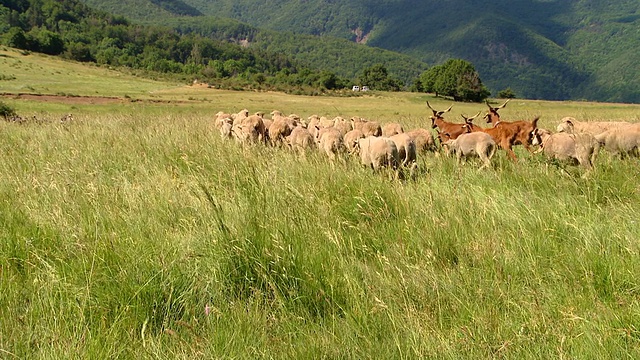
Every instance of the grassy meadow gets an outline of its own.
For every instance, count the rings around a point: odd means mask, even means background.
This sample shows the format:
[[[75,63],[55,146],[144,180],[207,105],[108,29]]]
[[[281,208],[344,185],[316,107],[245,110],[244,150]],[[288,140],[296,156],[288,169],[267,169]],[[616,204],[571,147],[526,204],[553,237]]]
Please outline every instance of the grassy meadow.
[[[520,160],[514,164],[499,150],[492,169],[478,171],[479,163],[471,161],[462,166],[440,154],[421,155],[415,180],[396,181],[361,167],[354,158],[334,164],[315,151],[302,158],[286,150],[261,146],[244,147],[221,139],[211,124],[216,111],[280,111],[302,115],[360,116],[385,122],[400,121],[408,129],[429,125],[425,101],[442,110],[452,103],[420,93],[373,93],[360,97],[313,97],[255,92],[235,92],[142,79],[101,68],[80,65],[34,54],[25,56],[8,49],[0,50],[0,93],[74,94],[46,100],[5,96],[2,100],[21,115],[46,121],[0,124],[0,359],[114,358],[133,359],[255,358],[532,358],[640,358],[640,160],[614,158],[602,151],[591,174],[516,149]],[[506,121],[541,116],[540,126],[554,129],[560,118],[640,121],[640,105],[513,100],[500,113]],[[456,104],[446,118],[453,122],[486,109],[484,104]],[[56,120],[71,111],[75,120],[63,123]],[[103,104],[98,97],[118,97]]]

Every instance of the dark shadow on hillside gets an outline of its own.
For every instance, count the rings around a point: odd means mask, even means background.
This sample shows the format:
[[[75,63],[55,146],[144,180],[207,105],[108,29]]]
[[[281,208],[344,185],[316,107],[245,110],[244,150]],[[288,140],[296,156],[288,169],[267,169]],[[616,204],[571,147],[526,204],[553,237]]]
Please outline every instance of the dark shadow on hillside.
[[[154,4],[171,13],[176,15],[189,16],[204,16],[201,12],[195,8],[179,0],[149,0]]]
[[[474,64],[485,84],[495,93],[510,86],[519,97],[561,100],[572,98],[577,85],[589,81],[589,75],[572,61],[572,55],[562,48],[571,32],[573,5],[569,2],[562,1],[534,2],[530,0],[498,1],[483,3],[477,0],[473,1],[454,0],[447,2],[437,1],[413,2],[402,5],[389,6],[385,11],[390,23],[405,25],[404,29],[391,30],[373,40],[369,45],[400,51],[410,50],[429,64],[438,64],[449,58],[462,58]]]

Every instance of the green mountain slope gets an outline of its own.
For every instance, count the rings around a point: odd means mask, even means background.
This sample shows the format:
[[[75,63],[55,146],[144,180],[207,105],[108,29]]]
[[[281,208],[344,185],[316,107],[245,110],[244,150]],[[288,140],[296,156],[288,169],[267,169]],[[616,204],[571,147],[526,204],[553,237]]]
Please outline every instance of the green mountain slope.
[[[258,88],[267,90],[292,91],[303,93],[320,94],[327,90],[335,90],[347,88],[352,80],[339,77],[333,71],[324,71],[301,64],[282,51],[263,50],[257,46],[248,47],[244,45],[253,29],[230,19],[215,22],[215,26],[222,27],[223,32],[216,32],[217,37],[197,35],[196,30],[183,32],[170,26],[151,26],[130,23],[126,18],[89,8],[77,0],[31,0],[19,2],[12,0],[3,0],[0,4],[0,43],[28,52],[37,52],[60,56],[70,60],[134,69],[152,77],[163,76],[190,82],[196,79],[225,88]],[[390,82],[398,88],[398,80],[391,78]],[[2,76],[0,80],[13,78],[10,76]],[[244,40],[234,42],[232,38]],[[182,16],[179,20],[190,19]],[[198,25],[204,23],[200,18]],[[171,19],[165,19],[166,25]]]
[[[159,20],[182,15],[178,10],[176,12],[177,6],[162,6],[162,4],[156,1],[148,0],[127,0],[126,2],[116,1],[83,1],[92,7],[112,14],[124,16],[130,19],[142,19],[146,18]],[[192,7],[193,11],[197,11],[197,10]],[[199,12],[196,14],[201,15]]]
[[[262,30],[240,23],[226,19],[210,18],[176,18],[167,20],[165,24],[173,27],[184,33],[194,32],[201,35],[216,38],[232,38],[250,47],[273,53],[286,54],[301,63],[313,68],[329,70],[341,76],[352,79],[360,75],[363,69],[376,64],[383,64],[393,76],[407,83],[412,81],[423,71],[427,68],[427,64],[409,55],[353,43],[345,39],[298,34],[268,30]]]
[[[390,75],[408,84],[414,81],[420,73],[428,67],[426,63],[410,55],[353,43],[348,40],[335,37],[323,37],[264,29],[260,29],[232,19],[209,16],[202,17],[187,17],[158,8],[158,12],[150,12],[149,14],[165,14],[145,16],[133,9],[137,4],[128,2],[83,0],[84,2],[95,8],[118,15],[127,16],[145,24],[159,24],[176,28],[181,33],[195,33],[218,40],[233,40],[256,49],[285,54],[298,62],[311,68],[331,71],[342,77],[354,79],[366,68],[375,64],[384,64]],[[153,5],[149,0],[138,0]]]
[[[183,3],[207,15],[233,18],[254,26],[280,31],[336,37],[410,55],[433,66],[451,57],[467,59],[475,65],[487,86],[494,92],[510,86],[518,95],[531,98],[562,99],[586,99],[610,101],[640,102],[640,62],[635,60],[635,51],[640,43],[640,7],[639,1],[624,0],[613,3],[605,0],[451,0],[447,1],[431,0],[358,0],[346,2],[311,0],[304,1],[274,0],[263,2],[244,0],[183,0]],[[100,1],[84,0],[88,3],[105,9],[106,4],[123,2],[119,0]],[[312,48],[301,54],[310,57],[322,55],[311,55]]]

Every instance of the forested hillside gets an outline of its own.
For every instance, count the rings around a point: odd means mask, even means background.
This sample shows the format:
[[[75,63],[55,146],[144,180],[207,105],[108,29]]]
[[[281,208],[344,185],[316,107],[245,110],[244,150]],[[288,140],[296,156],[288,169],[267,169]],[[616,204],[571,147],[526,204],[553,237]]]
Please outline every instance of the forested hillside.
[[[131,24],[127,18],[94,10],[76,0],[1,0],[0,5],[0,42],[12,47],[25,50],[25,56],[31,51],[60,56],[73,60],[140,70],[153,77],[161,74],[190,81],[195,78],[223,87],[271,89],[286,91],[311,91],[316,93],[348,87],[351,80],[338,77],[334,72],[310,68],[293,60],[284,53],[256,47],[246,48],[229,39],[229,35],[203,36],[193,32],[183,33],[169,26]]]
[[[640,63],[636,59],[640,41],[640,2],[628,0],[613,2],[602,0],[508,0],[485,1],[452,0],[447,2],[433,0],[417,1],[396,0],[378,1],[365,0],[344,2],[275,0],[267,2],[243,0],[185,0],[176,3],[185,4],[206,15],[234,18],[258,27],[306,34],[336,37],[407,54],[431,65],[439,64],[450,58],[463,58],[475,64],[484,81],[493,92],[510,87],[520,96],[532,98],[561,99],[585,99],[611,101],[640,102]],[[121,11],[128,11],[121,0],[98,1],[84,0],[92,5],[105,8],[110,4],[119,3]],[[289,49],[294,57],[313,57],[311,48]],[[157,16],[140,16],[148,21],[158,21]],[[269,43],[255,46],[281,46]],[[271,36],[267,40],[280,41]],[[321,54],[327,50],[323,48],[317,52]]]
[[[177,0],[165,0],[162,7],[151,0],[140,0],[126,1],[114,0],[102,1],[82,0],[91,6],[113,14],[124,16],[143,24],[171,26],[184,34],[194,33],[221,41],[233,41],[257,49],[285,55],[310,68],[333,72],[347,79],[355,79],[365,68],[378,64],[383,64],[392,76],[409,85],[427,68],[428,64],[410,55],[354,43],[348,39],[337,37],[320,37],[304,33],[295,33],[291,31],[279,31],[256,27],[227,17],[211,16],[180,16],[184,10],[171,12],[166,9],[182,9],[185,3]]]
[[[260,29],[228,19],[206,17],[206,18],[179,17],[165,20],[165,24],[170,26],[185,34],[194,33],[204,36],[221,40],[232,39],[249,47],[271,53],[284,54],[311,68],[334,72],[340,76],[349,79],[355,79],[365,68],[378,64],[383,64],[392,76],[397,78],[406,84],[412,83],[420,73],[426,69],[428,65],[412,56],[378,48],[355,44],[345,39],[330,37],[320,37],[311,35]]]
[[[317,94],[329,90],[348,88],[369,67],[382,65],[388,72],[388,86],[378,86],[379,90],[399,89],[415,80],[419,74],[427,68],[426,64],[410,56],[356,44],[343,39],[261,30],[229,18],[184,16],[185,13],[194,13],[193,8],[178,2],[166,1],[153,3],[140,1],[124,4],[118,13],[140,14],[139,10],[149,6],[153,9],[149,14],[158,15],[154,21],[132,23],[124,16],[94,10],[75,0],[56,1],[50,0],[0,0],[0,42],[13,47],[65,57],[71,59],[177,75],[185,79],[197,78],[223,87],[269,89]],[[113,3],[105,2],[103,8],[116,9]]]

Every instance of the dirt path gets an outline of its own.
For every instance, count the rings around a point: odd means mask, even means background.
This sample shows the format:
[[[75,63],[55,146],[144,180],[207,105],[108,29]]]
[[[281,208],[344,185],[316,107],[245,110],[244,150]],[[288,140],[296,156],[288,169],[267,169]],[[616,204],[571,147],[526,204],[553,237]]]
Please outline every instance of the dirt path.
[[[81,105],[86,104],[95,104],[99,105],[104,104],[110,104],[123,102],[129,100],[115,97],[100,97],[78,96],[50,95],[26,94],[18,94],[2,93],[1,96],[5,98],[32,100],[46,102],[55,102],[67,104],[77,104]]]

